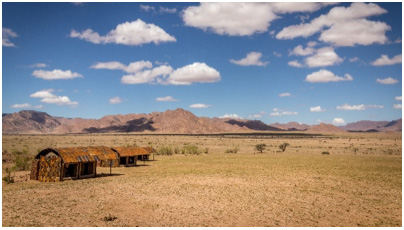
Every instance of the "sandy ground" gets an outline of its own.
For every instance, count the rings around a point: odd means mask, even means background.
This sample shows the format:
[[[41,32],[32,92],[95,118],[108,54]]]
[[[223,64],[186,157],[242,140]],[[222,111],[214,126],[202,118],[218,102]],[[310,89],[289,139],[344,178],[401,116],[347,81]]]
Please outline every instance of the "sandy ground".
[[[161,143],[194,143],[204,148],[209,146],[209,154],[189,155],[157,156],[155,161],[146,162],[145,166],[112,169],[113,176],[109,176],[109,168],[97,168],[98,177],[94,178],[54,183],[43,183],[36,181],[23,181],[28,172],[17,172],[16,177],[18,182],[11,184],[2,184],[2,226],[9,226],[162,226],[326,226],[402,226],[402,176],[401,137],[396,136],[383,139],[372,136],[362,137],[354,140],[350,137],[315,140],[248,139],[192,137],[168,137],[159,137]],[[254,151],[252,147],[261,140],[271,147],[261,154]],[[283,153],[276,152],[275,146],[284,141],[288,141],[292,146]],[[237,144],[241,145],[240,152],[236,154],[226,154],[222,151]],[[361,148],[356,154],[348,148],[352,144]],[[105,138],[88,137],[98,144]],[[20,142],[29,144],[27,138],[18,137]],[[326,149],[330,151],[330,155],[320,154]],[[3,150],[5,141],[9,141],[3,137]],[[43,137],[30,137],[29,141],[33,139]],[[388,153],[387,146],[392,150]]]

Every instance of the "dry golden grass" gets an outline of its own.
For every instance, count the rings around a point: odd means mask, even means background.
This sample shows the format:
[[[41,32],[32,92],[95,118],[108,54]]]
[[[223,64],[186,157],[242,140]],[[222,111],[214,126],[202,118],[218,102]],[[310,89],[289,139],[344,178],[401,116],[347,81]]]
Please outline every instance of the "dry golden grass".
[[[401,134],[345,134],[347,135],[316,138],[240,138],[197,136],[148,135],[113,135],[3,136],[3,151],[21,150],[27,148],[32,155],[42,148],[97,145],[116,146],[129,144],[161,146],[182,147],[187,144],[209,149],[209,154],[191,155],[155,156],[156,161],[146,162],[146,166],[112,169],[114,176],[107,176],[109,169],[97,167],[97,172],[100,176],[95,178],[55,183],[43,183],[35,181],[18,182],[2,186],[3,226],[402,226],[402,145]],[[264,153],[254,152],[254,145],[264,143],[268,146]],[[238,154],[224,154],[225,150],[239,145]],[[279,152],[278,146],[286,141],[290,145],[283,154]],[[331,155],[322,155],[327,150]],[[9,164],[3,164],[3,176],[5,167]],[[28,173],[19,171],[18,175]]]

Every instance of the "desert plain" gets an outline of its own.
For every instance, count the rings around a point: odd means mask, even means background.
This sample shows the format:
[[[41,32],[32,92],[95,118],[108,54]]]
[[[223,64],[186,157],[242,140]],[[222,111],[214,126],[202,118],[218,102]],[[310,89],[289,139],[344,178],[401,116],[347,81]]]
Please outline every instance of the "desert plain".
[[[156,135],[152,134],[36,135],[2,135],[3,156],[2,173],[4,178],[6,168],[12,167],[11,152],[27,150],[32,157],[42,149],[50,147],[107,146],[123,146],[127,145],[152,146],[157,150],[162,147],[181,150],[184,146],[197,145],[200,155],[191,154],[153,155],[150,161],[139,162],[139,166],[112,168],[112,176],[109,168],[97,167],[97,177],[93,178],[47,183],[29,180],[29,171],[12,172],[15,183],[2,183],[2,227],[22,226],[27,227],[75,226],[90,227],[98,226],[119,227],[172,227],[176,226],[241,227],[304,227],[316,226],[327,227],[344,226],[349,227],[372,226],[402,226],[402,133],[348,133],[308,136],[297,133],[290,135],[265,133],[265,135]],[[266,144],[266,149],[261,153],[254,148],[259,143]],[[283,153],[278,146],[283,143],[290,144]],[[233,149],[238,153],[228,153]]]

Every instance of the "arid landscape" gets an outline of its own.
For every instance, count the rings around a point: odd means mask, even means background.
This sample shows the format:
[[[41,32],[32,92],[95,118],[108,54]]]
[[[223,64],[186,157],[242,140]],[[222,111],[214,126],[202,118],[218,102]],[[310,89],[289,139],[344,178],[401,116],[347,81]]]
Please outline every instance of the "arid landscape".
[[[2,7],[2,227],[402,227],[402,3],[395,2],[104,2],[23,2],[5,1]]]
[[[158,150],[164,147],[173,149],[173,155],[165,156],[155,154],[153,161],[140,162],[139,166],[114,168],[110,177],[108,168],[97,167],[97,178],[48,183],[27,180],[29,171],[13,172],[15,183],[6,184],[3,180],[2,191],[2,226],[222,226],[402,226],[402,144],[401,133],[345,133],[321,135],[298,132],[259,133],[215,135],[99,134],[65,135],[3,135],[3,177],[6,167],[12,167],[10,152],[27,150],[31,156],[46,147],[150,145]],[[185,146],[197,146],[199,155],[174,153]],[[265,143],[266,149],[261,153],[255,149],[256,144]],[[278,146],[283,143],[290,144],[283,153]]]

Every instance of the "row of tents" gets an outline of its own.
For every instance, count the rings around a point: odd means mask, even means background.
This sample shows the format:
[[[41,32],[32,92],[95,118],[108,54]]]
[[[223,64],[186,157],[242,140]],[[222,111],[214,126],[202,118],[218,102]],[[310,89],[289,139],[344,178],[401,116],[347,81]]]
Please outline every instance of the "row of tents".
[[[116,147],[112,148],[104,146],[99,146],[95,147],[79,147],[57,148],[48,148],[41,151],[37,154],[32,162],[31,172],[30,176],[31,180],[38,180],[44,182],[54,182],[61,181],[65,179],[74,179],[96,177],[96,166],[103,167],[135,166],[138,160],[148,160],[151,153],[156,153],[155,149],[148,147]]]

